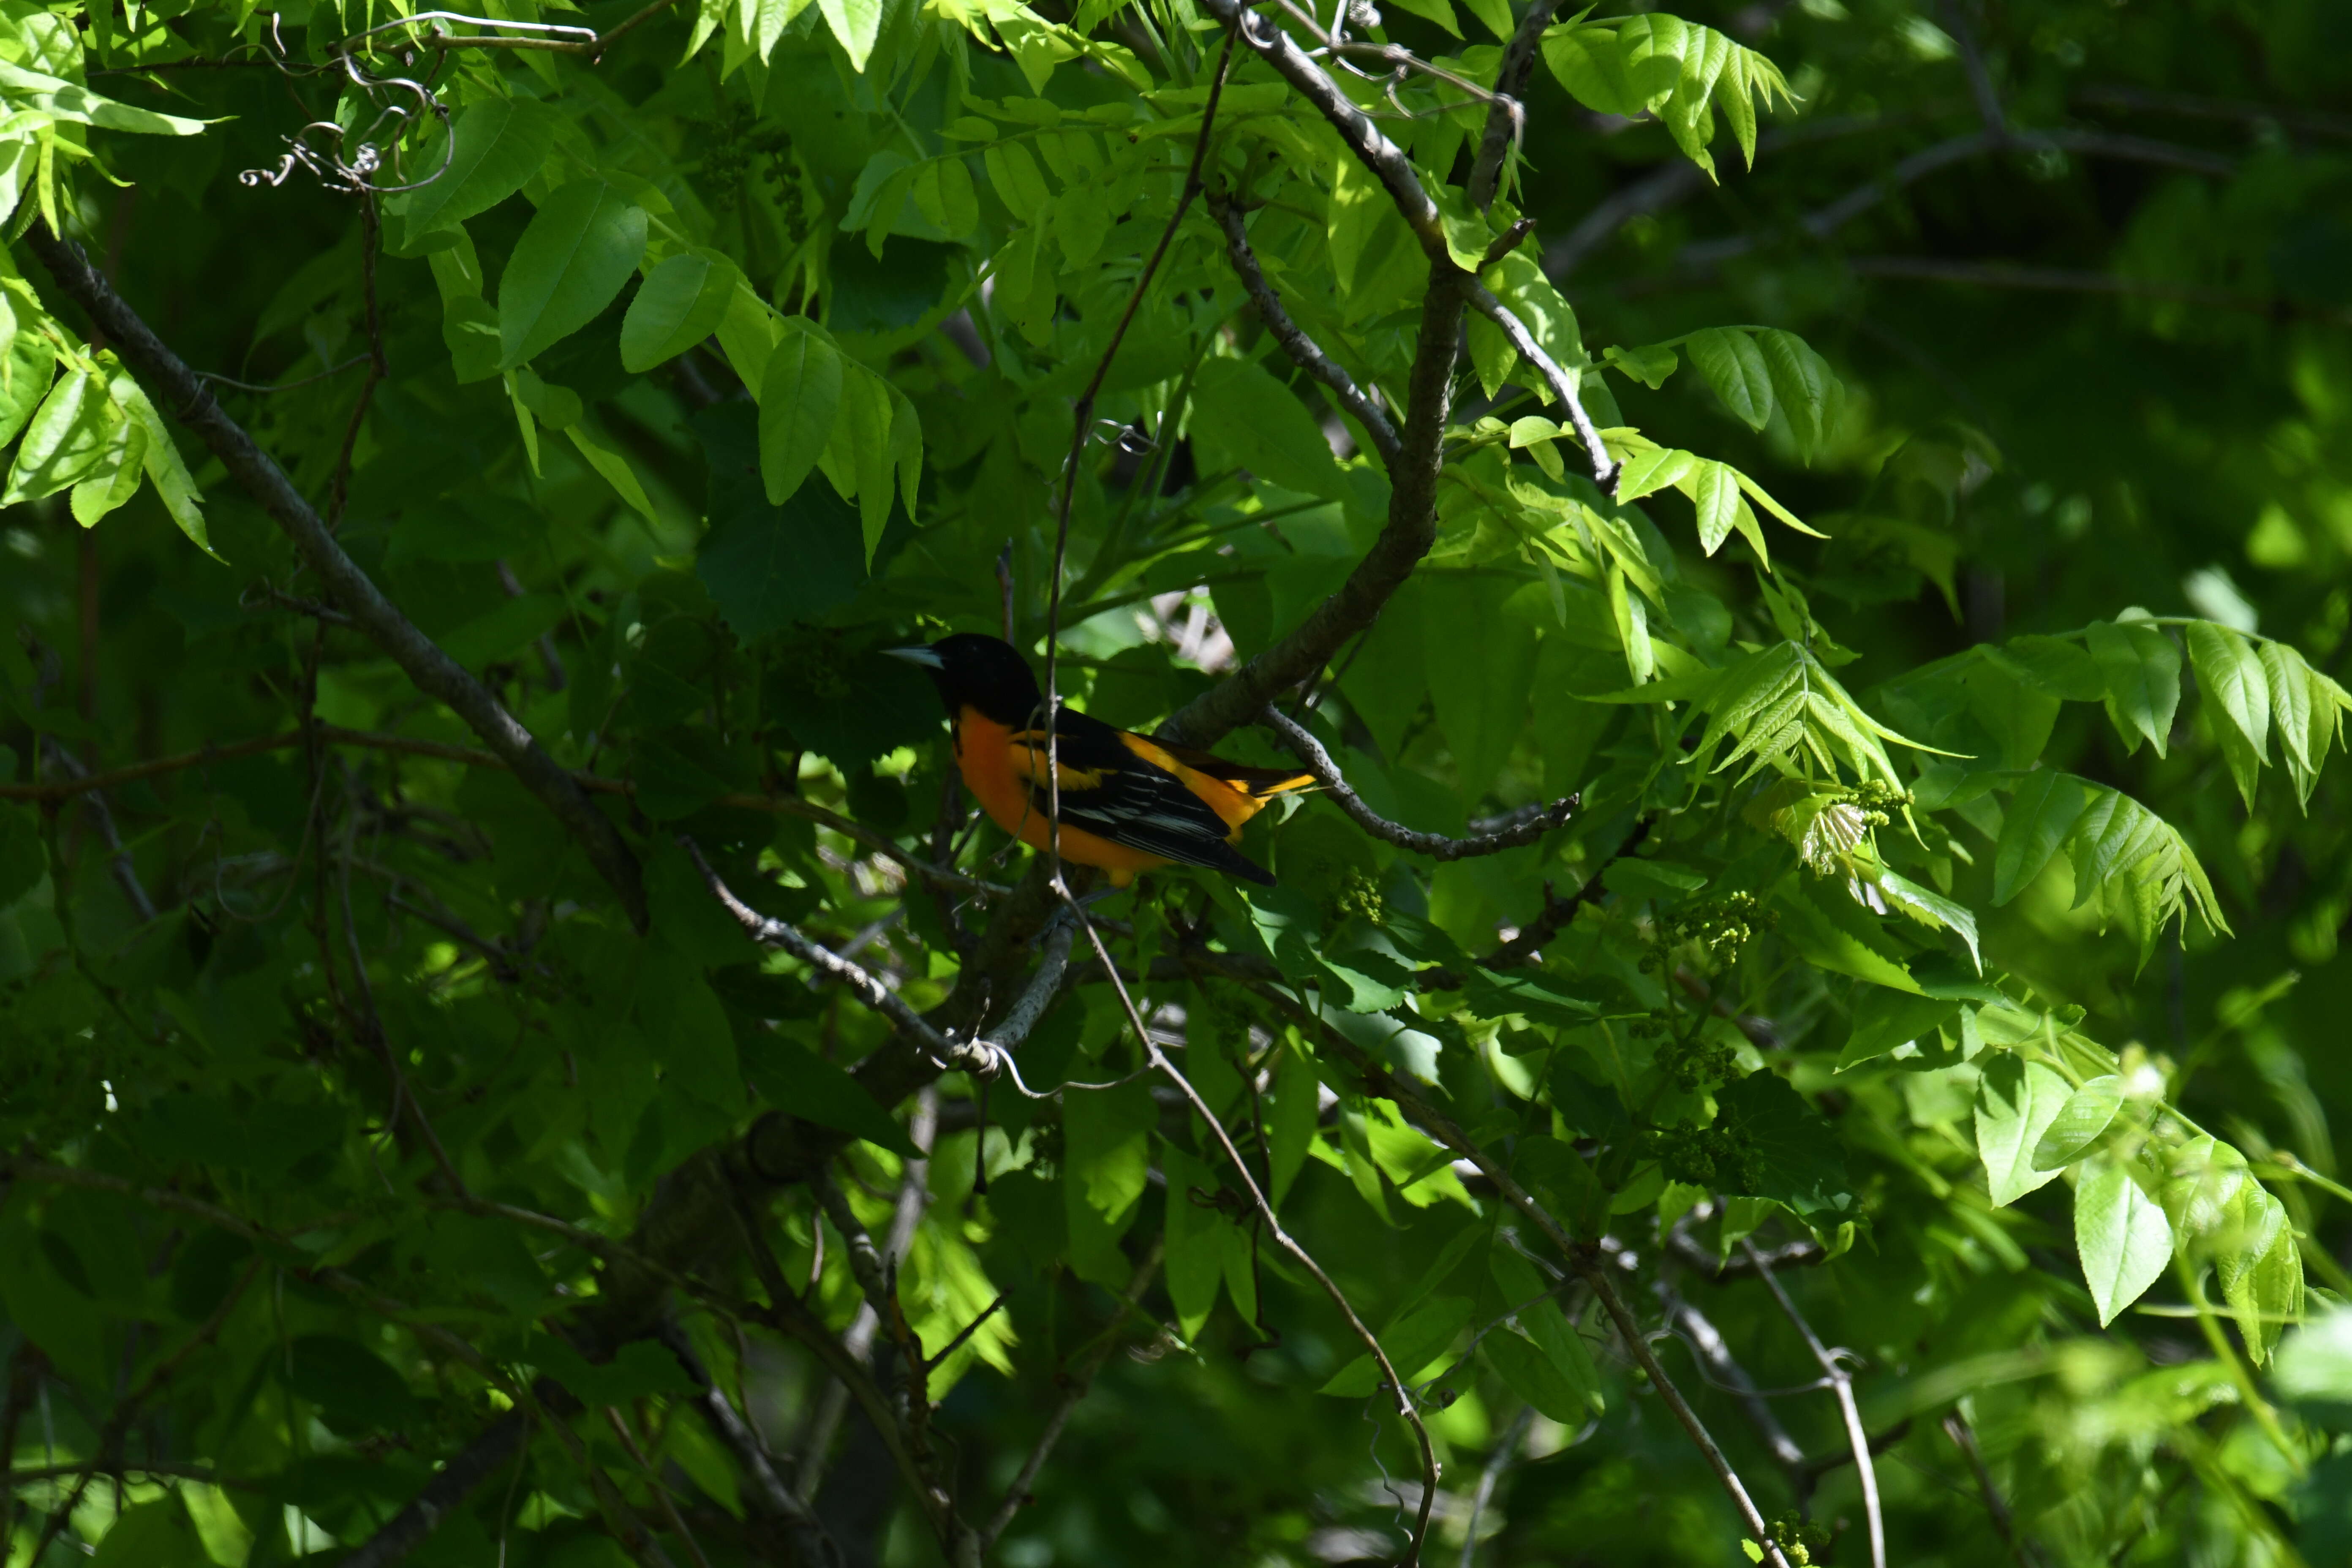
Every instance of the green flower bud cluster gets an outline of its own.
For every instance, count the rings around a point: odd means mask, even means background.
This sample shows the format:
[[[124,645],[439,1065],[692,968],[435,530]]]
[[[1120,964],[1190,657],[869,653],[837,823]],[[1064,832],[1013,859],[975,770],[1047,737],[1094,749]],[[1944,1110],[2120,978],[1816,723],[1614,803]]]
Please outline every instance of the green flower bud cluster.
[[[1667,915],[1661,921],[1660,933],[1671,944],[1692,942],[1727,960],[1734,957],[1751,936],[1762,912],[1759,900],[1752,894],[1736,893],[1697,903]]]
[[[1378,880],[1373,875],[1359,868],[1349,868],[1345,872],[1339,889],[1331,900],[1330,913],[1337,919],[1359,918],[1376,927],[1386,924],[1385,899]]]
[[[1659,1161],[1670,1180],[1702,1187],[1736,1190],[1753,1188],[1758,1177],[1756,1152],[1751,1140],[1739,1131],[1718,1124],[1697,1128],[1685,1120],[1673,1127],[1655,1130],[1643,1137],[1643,1153]]]
[[[1814,1552],[1826,1550],[1832,1542],[1832,1533],[1826,1526],[1806,1521],[1792,1512],[1767,1521],[1774,1542],[1779,1546],[1793,1568],[1811,1568],[1816,1562]]]

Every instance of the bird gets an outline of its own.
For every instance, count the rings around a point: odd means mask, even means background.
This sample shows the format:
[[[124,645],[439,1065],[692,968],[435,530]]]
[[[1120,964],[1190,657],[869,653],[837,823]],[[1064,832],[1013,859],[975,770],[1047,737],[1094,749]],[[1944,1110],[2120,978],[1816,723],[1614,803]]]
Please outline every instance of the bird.
[[[1053,732],[1059,775],[1060,856],[1064,860],[1102,868],[1114,888],[1126,888],[1139,872],[1173,865],[1206,868],[1263,886],[1275,886],[1275,877],[1236,849],[1243,825],[1277,796],[1316,787],[1314,773],[1248,766],[1121,730],[1065,706],[1055,717]],[[1037,850],[1050,847],[1045,699],[1029,664],[1011,644],[995,637],[963,632],[924,645],[882,650],[926,669],[947,710],[959,770],[967,788],[998,826]]]

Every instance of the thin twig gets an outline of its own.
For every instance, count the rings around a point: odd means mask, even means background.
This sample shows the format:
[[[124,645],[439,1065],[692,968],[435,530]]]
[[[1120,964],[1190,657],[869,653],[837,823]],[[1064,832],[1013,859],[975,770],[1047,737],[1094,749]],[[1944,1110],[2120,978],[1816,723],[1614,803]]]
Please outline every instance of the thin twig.
[[[633,924],[643,930],[647,921],[640,868],[616,827],[489,690],[400,612],[341,548],[325,522],[253,437],[220,408],[208,388],[127,304],[75,247],[37,222],[26,234],[26,244],[48,269],[60,290],[81,306],[159,404],[174,410],[295,544],[298,552],[366,636],[393,658],[422,692],[449,706],[581,843],[593,865],[614,890]]]
[[[1742,1252],[1765,1283],[1791,1323],[1795,1326],[1835,1392],[1852,1447],[1864,1498],[1872,1568],[1886,1568],[1885,1530],[1870,1439],[1863,1424],[1853,1389],[1851,1373],[1841,1360],[1822,1343],[1751,1241],[1741,1240]]]
[[[1517,1459],[1517,1450],[1531,1426],[1535,1411],[1532,1405],[1523,1405],[1495,1443],[1471,1501],[1458,1568],[1475,1568],[1480,1518],[1489,1505],[1503,1476]]]
[[[749,1419],[718,1385],[675,1321],[667,1321],[658,1335],[697,1385],[696,1406],[720,1444],[731,1453],[743,1478],[742,1494],[749,1512],[775,1521],[786,1534],[787,1561],[812,1568],[831,1568],[839,1562],[837,1549],[808,1507],[785,1485],[764,1442]]]
[[[1094,404],[1125,336],[1189,208],[1202,188],[1202,168],[1223,89],[1234,54],[1235,28],[1230,26],[1205,101],[1180,196],[1156,247],[1140,271],[1122,313],[1112,331],[1087,385],[1074,405],[1072,442],[1065,464],[1056,516],[1055,543],[1048,584],[1048,605],[1042,720],[1046,737],[1048,875],[1057,885],[1060,879],[1060,788],[1057,665],[1063,582],[1077,473],[1092,427]]]
[[[992,1548],[1030,1499],[1029,1490],[1075,1411],[1090,1388],[1094,1377],[1117,1343],[1114,1329],[1134,1309],[1148,1287],[1160,1262],[1163,1242],[1156,1237],[1142,1261],[1138,1264],[1122,1296],[1118,1310],[1078,1366],[1057,1379],[1064,1386],[1064,1397],[1048,1419],[1045,1429],[1020,1466],[996,1513],[977,1532],[982,1552]]]
[[[1334,79],[1280,27],[1247,10],[1241,0],[1202,0],[1209,13],[1243,39],[1328,121],[1350,153],[1381,183],[1432,264],[1407,389],[1399,462],[1391,468],[1389,512],[1381,534],[1337,590],[1306,616],[1296,627],[1165,721],[1158,732],[1161,739],[1206,747],[1254,717],[1278,695],[1312,679],[1356,636],[1372,625],[1394,592],[1410,577],[1436,540],[1435,499],[1465,306],[1461,285],[1465,276],[1450,258],[1440,213],[1402,149],[1340,90]]]
[[[264,1266],[257,1257],[248,1263],[226,1296],[200,1326],[174,1351],[156,1364],[133,1393],[120,1400],[99,1436],[94,1457],[83,1468],[68,1496],[51,1513],[27,1563],[38,1563],[70,1521],[93,1479],[107,1466],[120,1473],[121,1440],[141,1410],[195,1352],[214,1342]]]
[[[1576,795],[1566,796],[1502,830],[1475,837],[1458,838],[1410,829],[1380,816],[1346,784],[1344,776],[1318,740],[1294,721],[1269,706],[1259,721],[1281,738],[1316,776],[1327,794],[1349,817],[1376,837],[1442,862],[1486,856],[1531,845],[1566,824],[1580,801]]]
[[[1264,1234],[1308,1273],[1339,1311],[1380,1372],[1381,1383],[1394,1396],[1399,1415],[1411,1429],[1418,1445],[1423,1483],[1417,1518],[1398,1568],[1415,1568],[1427,1535],[1441,1471],[1431,1439],[1406,1384],[1375,1335],[1365,1325],[1344,1293],[1308,1250],[1284,1228],[1270,1200],[1222,1121],[1148,1029],[1101,937],[1075,898],[1057,879],[1056,890],[1081,922],[1151,1068],[1168,1077],[1216,1141],[1249,1197]]]
[[[250,384],[215,373],[195,372],[199,378],[213,384],[257,395],[265,395],[299,389],[331,378],[350,369],[372,363],[373,355],[364,354],[357,356],[314,374],[291,381],[269,384]]]
[[[1217,187],[1207,191],[1207,205],[1226,236],[1228,256],[1268,331],[1297,365],[1328,387],[1340,406],[1359,423],[1388,469],[1394,470],[1403,458],[1403,448],[1391,424],[1377,404],[1360,388],[1347,371],[1334,361],[1292,320],[1262,270],[1250,243],[1240,206]]]
[[[1995,1484],[1967,1420],[1957,1410],[1947,1413],[1942,1419],[1942,1427],[1969,1463],[1994,1529],[2021,1568],[2038,1568],[2038,1558],[2016,1531],[2011,1510]]]
[[[711,1564],[682,1517],[669,1488],[649,1462],[618,1406],[606,1405],[603,1411],[607,1422],[652,1492],[664,1515],[698,1568],[711,1568]]]
[[[1474,1163],[1505,1201],[1528,1218],[1593,1290],[1630,1355],[1706,1462],[1738,1512],[1742,1523],[1775,1568],[1791,1568],[1739,1476],[1654,1355],[1640,1328],[1591,1245],[1579,1242],[1499,1164],[1460,1128],[1351,1039],[1331,1028],[1317,1015],[1271,987],[1253,990],[1311,1030],[1363,1076],[1368,1091],[1393,1100],[1425,1134]]]
[[[142,924],[154,921],[158,912],[139,875],[131,854],[124,845],[103,791],[85,784],[81,792],[85,810],[110,854],[110,868],[114,879]],[[52,734],[40,735],[41,748],[51,768],[77,784],[89,777],[89,769]]]
[[[309,731],[297,730],[194,750],[79,777],[24,784],[0,784],[0,799],[58,802],[84,793],[272,751],[306,745]],[[798,816],[847,837],[930,884],[992,897],[1010,894],[1008,886],[966,876],[924,861],[880,834],[835,812],[795,796],[732,793],[719,796],[712,804],[719,806]],[[506,759],[489,751],[442,742],[319,724],[312,728],[321,742],[433,758],[468,766],[514,770]],[[578,788],[588,793],[635,797],[635,782],[580,771],[568,775]]]

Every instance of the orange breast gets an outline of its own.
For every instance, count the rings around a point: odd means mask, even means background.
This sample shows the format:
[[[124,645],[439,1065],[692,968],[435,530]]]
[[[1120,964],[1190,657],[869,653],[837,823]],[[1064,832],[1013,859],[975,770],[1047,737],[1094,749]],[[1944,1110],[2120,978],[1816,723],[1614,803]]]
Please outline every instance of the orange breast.
[[[959,711],[953,731],[959,770],[968,791],[1000,828],[1042,853],[1050,847],[1045,813],[1032,805],[1027,778],[1014,769],[1013,759],[1024,751],[1012,742],[1013,731],[968,707]],[[1060,833],[1060,854],[1066,861],[1107,869],[1115,887],[1127,887],[1137,872],[1173,864],[1165,858],[1116,843],[1073,826]],[[1080,787],[1094,781],[1082,771],[1062,768],[1064,787]],[[1042,750],[1036,772],[1043,773]]]

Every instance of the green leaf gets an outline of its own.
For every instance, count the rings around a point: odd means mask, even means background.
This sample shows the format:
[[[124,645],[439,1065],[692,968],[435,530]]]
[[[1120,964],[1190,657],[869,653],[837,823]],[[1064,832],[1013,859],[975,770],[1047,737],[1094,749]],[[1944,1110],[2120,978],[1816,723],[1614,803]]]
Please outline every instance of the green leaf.
[[[780,506],[798,490],[830,443],[842,405],[845,373],[841,358],[832,345],[796,319],[787,319],[784,334],[770,355],[760,386],[759,443],[761,473],[769,503]]]
[[[2270,679],[2262,661],[2236,629],[2202,620],[2189,626],[2187,639],[2192,663],[2209,701],[2214,728],[2226,761],[2248,808],[2252,810],[2261,766],[2266,759],[2271,721]]]
[[[1437,1294],[1407,1310],[1376,1336],[1398,1378],[1412,1380],[1451,1345],[1469,1321],[1473,1302],[1465,1297]],[[1382,1383],[1379,1365],[1369,1352],[1360,1353],[1336,1372],[1318,1392],[1337,1396],[1361,1398],[1373,1393]]]
[[[1497,1328],[1480,1342],[1480,1348],[1502,1384],[1542,1415],[1572,1429],[1580,1427],[1595,1415],[1592,1405],[1598,1398],[1590,1386],[1564,1373],[1557,1362],[1541,1348],[1509,1328]]]
[[[199,135],[206,130],[206,121],[167,115],[118,102],[93,92],[80,85],[0,60],[0,88],[8,89],[8,107],[11,113],[29,110],[51,120],[127,132],[180,137]]]
[[[2089,1080],[2071,1094],[2035,1142],[2028,1163],[2035,1172],[2054,1172],[2076,1162],[2098,1142],[2116,1118],[2124,1101],[2122,1079],[2110,1073]]]
[[[1992,896],[1995,906],[2005,905],[2038,876],[2082,816],[2090,798],[2085,785],[2073,775],[2040,768],[2020,784],[2004,817],[1995,849]]]
[[[1696,506],[1698,538],[1704,553],[1712,556],[1728,537],[1745,507],[1735,471],[1720,462],[1701,459],[1695,465],[1686,488]]]
[[[863,74],[879,33],[885,7],[883,0],[817,0],[822,16],[847,56],[853,68]]]
[[[1958,1001],[1912,994],[1870,984],[1856,990],[1851,1030],[1835,1068],[1841,1072],[1930,1035],[1950,1022],[1960,1009]]]
[[[2002,1051],[1983,1064],[1975,1106],[1975,1136],[1979,1152],[1987,1170],[1990,1200],[1996,1207],[2006,1205],[2053,1180],[2057,1172],[2035,1169],[2031,1156],[2071,1095],[2071,1088],[2061,1075],[2039,1062],[2029,1062],[2012,1051]]]
[[[1769,1069],[1755,1071],[1717,1090],[1717,1125],[1730,1134],[1740,1155],[1738,1171],[1717,1168],[1717,1189],[1725,1194],[1771,1198],[1803,1217],[1847,1211],[1853,1206],[1842,1142],[1831,1126],[1786,1079]]]
[[[1531,624],[1502,608],[1518,585],[1510,579],[1481,574],[1425,572],[1423,621],[1429,686],[1438,727],[1454,760],[1464,801],[1474,804],[1485,795],[1528,722],[1538,638]]]
[[[28,423],[18,448],[0,505],[9,505],[50,495],[72,486],[96,472],[116,447],[123,419],[99,377],[77,368],[56,384]]]
[[[57,362],[53,350],[44,337],[20,321],[10,321],[5,353],[0,355],[0,447],[16,438],[42,403],[49,388]]]
[[[130,1508],[114,1520],[87,1562],[90,1568],[212,1568],[213,1561],[180,1493],[175,1490]]]
[[[861,533],[856,512],[827,486],[803,484],[780,507],[767,500],[760,468],[756,410],[740,402],[717,405],[693,422],[708,455],[707,506],[710,527],[697,552],[695,570],[730,628],[748,644],[796,622],[812,621],[852,597],[866,580]]]
[[[2265,641],[2260,645],[2259,654],[2268,689],[2269,710],[2279,733],[2283,758],[2289,765],[2315,772],[2324,757],[2313,749],[2315,703],[2309,668],[2299,651],[2282,642]]]
[[[1796,334],[1777,329],[1755,333],[1755,343],[1766,366],[1774,398],[1786,417],[1801,458],[1809,463],[1818,457],[1835,426],[1843,405],[1843,387],[1821,356]]]
[[[1773,381],[1765,358],[1748,331],[1726,328],[1706,328],[1685,341],[1685,351],[1727,408],[1752,429],[1760,430],[1769,422],[1773,407]]]
[[[143,470],[174,522],[192,542],[215,560],[221,559],[211,544],[201,494],[167,427],[141,386],[128,370],[117,370],[109,384],[110,395],[130,421],[146,432],[141,456]]]
[[[31,889],[47,871],[47,854],[40,829],[31,808],[10,802],[0,802],[0,910],[6,909]]]
[[[1062,1165],[1065,1217],[1071,1230],[1071,1266],[1080,1278],[1118,1288],[1125,1285],[1133,1267],[1118,1247],[1118,1239],[1133,1222],[1149,1177],[1149,1136],[1158,1119],[1148,1088],[1138,1082],[1106,1090],[1069,1090],[1063,1095],[1065,1140]]]
[[[2279,1344],[2272,1381],[2282,1397],[2339,1427],[2352,1424],[2352,1308],[2337,1306],[2295,1330]]]
[[[2087,1161],[2074,1194],[2075,1235],[2078,1256],[2103,1329],[2140,1297],[2170,1263],[2173,1248],[2172,1232],[2161,1205],[2142,1188],[2126,1163],[2103,1156]]]
[[[1160,1162],[1166,1180],[1165,1274],[1170,1299],[1186,1339],[1196,1339],[1214,1303],[1223,1272],[1225,1219],[1214,1209],[1192,1201],[1195,1188],[1205,1198],[1213,1197],[1220,1189],[1206,1166],[1174,1144],[1162,1144]]]
[[[1609,27],[1570,23],[1547,32],[1542,47],[1546,62],[1562,87],[1584,106],[1603,113],[1633,120],[1672,93],[1681,75],[1678,60],[1652,51],[1646,31],[1622,38]]]
[[[2095,787],[2072,830],[2070,851],[2076,888],[2074,908],[2079,908],[2107,886],[2112,879],[2122,876],[2163,849],[2172,841],[2167,826],[2139,804],[2116,791]]]
[[[1045,213],[1052,193],[1028,148],[1017,142],[1008,142],[989,147],[983,153],[983,165],[1000,199],[1017,221],[1034,225]]]
[[[2161,757],[2165,755],[2179,696],[2180,652],[2158,627],[2140,622],[2099,622],[2088,628],[2086,641],[2105,684],[2106,704],[2111,720],[2132,751],[2144,737]]]
[[[1282,487],[1334,500],[1347,500],[1351,493],[1319,426],[1303,403],[1260,364],[1234,358],[1217,358],[1206,362],[1197,373],[1192,397],[1192,430],[1194,441],[1208,447],[1203,468],[1236,465]]]
[[[70,508],[75,520],[84,528],[92,527],[105,516],[129,500],[136,492],[142,469],[147,434],[143,426],[125,417],[115,424],[107,447],[97,467],[73,488]]]
[[[1286,1046],[1273,1082],[1274,1102],[1268,1123],[1270,1191],[1268,1200],[1279,1205],[1302,1166],[1317,1136],[1320,1089],[1318,1077],[1303,1047],[1295,1038]]]
[[[888,520],[894,495],[891,482],[894,451],[890,433],[895,413],[888,384],[861,365],[845,365],[838,417],[830,442],[833,456],[845,447],[856,473],[856,498],[858,504],[866,562],[869,570]],[[837,484],[838,468],[832,471]]]
[[[646,241],[647,214],[603,180],[571,182],[553,192],[527,226],[499,281],[499,300],[502,370],[520,365],[595,319],[618,293],[637,266]]]
[[[640,287],[625,315],[620,338],[620,353],[624,368],[634,374],[648,371],[709,338],[717,330],[743,277],[732,263],[713,252],[688,252],[671,257],[660,263]]]
[[[1601,1413],[1604,1404],[1598,1376],[1584,1344],[1556,1299],[1549,1296],[1529,1261],[1498,1237],[1488,1248],[1489,1268],[1506,1308],[1514,1311],[1518,1324],[1539,1351],[1552,1375],[1548,1380],[1540,1373],[1515,1378],[1512,1384],[1541,1412],[1556,1419],[1579,1423]],[[1556,1414],[1563,1406],[1572,1414]]]
[[[898,1123],[851,1074],[781,1034],[762,1031],[741,1036],[738,1047],[745,1074],[767,1103],[790,1114],[856,1136],[906,1158],[918,1153]]]
[[[604,479],[625,503],[649,522],[659,523],[661,520],[632,464],[612,440],[583,421],[568,426],[563,431],[591,468]]]
[[[2252,1358],[2258,1365],[2267,1360],[2287,1326],[2304,1309],[2304,1279],[2299,1249],[2284,1205],[2250,1179],[2237,1189],[2222,1226],[2202,1242],[2214,1259],[2216,1277]]]
[[[1960,903],[1892,872],[1882,872],[1873,884],[1895,910],[1926,924],[1948,929],[1963,940],[1979,973],[1983,968],[1975,914]]]
[[[532,99],[488,98],[473,102],[457,116],[448,167],[439,177],[387,203],[387,215],[400,221],[401,250],[411,250],[428,231],[450,227],[491,208],[522,188],[546,164],[561,119],[556,110]]]

